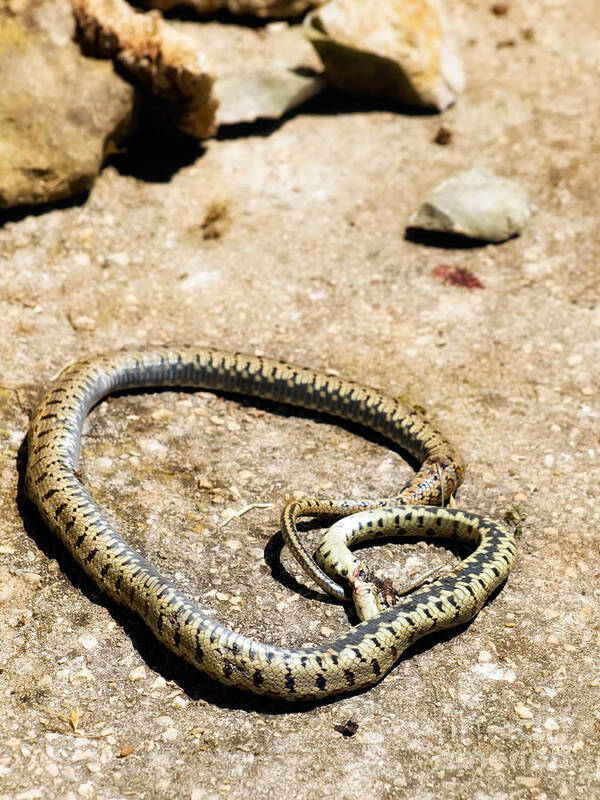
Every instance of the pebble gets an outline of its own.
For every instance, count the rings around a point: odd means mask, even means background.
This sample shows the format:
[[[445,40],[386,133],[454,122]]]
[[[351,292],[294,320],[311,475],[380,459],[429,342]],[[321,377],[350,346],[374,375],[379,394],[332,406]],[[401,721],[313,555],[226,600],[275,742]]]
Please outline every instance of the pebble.
[[[78,638],[78,641],[86,650],[91,651],[97,647],[98,643],[97,639],[91,635],[83,635]]]
[[[444,18],[438,5],[430,0],[371,0],[365,3],[354,0],[332,0],[305,17],[306,34],[324,63],[326,80],[344,91],[392,98],[406,104],[442,110],[452,104],[464,86],[464,77],[461,64],[449,40]]]
[[[165,742],[171,742],[176,740],[178,736],[178,730],[174,727],[170,727],[165,730],[160,738]]]
[[[534,718],[533,712],[528,707],[521,703],[519,703],[514,706],[515,711],[520,718],[530,720]]]
[[[96,328],[96,321],[90,316],[79,314],[68,313],[67,316],[72,328],[77,331],[94,331]]]
[[[123,267],[127,267],[130,263],[130,257],[126,252],[120,251],[118,252],[114,252],[106,256],[107,261],[118,266]]]
[[[215,85],[215,94],[219,102],[217,117],[218,124],[236,124],[253,122],[258,119],[278,119],[289,111],[305,102],[323,89],[326,82],[318,76],[299,74],[276,61],[243,68],[218,76]]]
[[[433,189],[426,197],[419,210],[410,217],[407,228],[462,236],[488,242],[500,243],[520,233],[531,215],[526,194],[519,184],[498,175],[489,169],[476,166],[452,176]]]
[[[131,671],[128,676],[129,680],[133,681],[137,681],[142,680],[146,677],[146,670],[144,666],[140,665]]]

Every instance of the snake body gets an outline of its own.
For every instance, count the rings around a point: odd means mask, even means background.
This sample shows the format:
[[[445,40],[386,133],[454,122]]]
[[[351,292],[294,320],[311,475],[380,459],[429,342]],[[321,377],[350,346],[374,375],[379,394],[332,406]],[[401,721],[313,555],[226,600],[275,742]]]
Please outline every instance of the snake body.
[[[184,346],[119,351],[78,361],[62,372],[43,398],[32,421],[28,437],[26,491],[48,525],[90,577],[112,599],[136,612],[169,649],[221,683],[288,700],[319,698],[372,685],[390,670],[403,650],[426,633],[461,623],[475,615],[492,591],[507,575],[516,553],[513,538],[504,527],[465,512],[419,505],[398,507],[391,513],[378,508],[376,529],[403,529],[407,535],[443,536],[479,546],[460,566],[460,573],[435,582],[329,644],[305,649],[278,648],[240,635],[206,615],[121,538],[99,510],[76,474],[83,424],[90,409],[109,393],[140,387],[198,387],[261,397],[323,412],[364,425],[399,444],[421,462],[421,468],[401,494],[401,503],[437,503],[452,493],[462,480],[463,467],[453,447],[415,410],[402,401],[356,383],[262,357]],[[303,513],[348,515],[369,506],[366,502],[309,500],[290,504],[284,512],[292,540],[296,536],[295,519]],[[303,565],[314,572],[313,563]]]

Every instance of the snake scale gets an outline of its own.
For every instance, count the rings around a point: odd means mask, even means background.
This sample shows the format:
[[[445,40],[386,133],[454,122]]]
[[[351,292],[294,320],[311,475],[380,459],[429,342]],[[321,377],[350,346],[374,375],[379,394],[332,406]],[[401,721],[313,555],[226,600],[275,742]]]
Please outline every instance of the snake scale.
[[[407,647],[423,635],[464,622],[475,615],[497,585],[505,579],[516,555],[513,535],[502,525],[462,511],[432,507],[451,495],[462,480],[463,467],[454,449],[418,412],[403,402],[356,383],[262,357],[185,346],[165,347],[123,350],[78,361],[62,371],[41,401],[29,429],[26,491],[45,521],[92,580],[114,600],[137,613],[166,647],[220,683],[288,700],[314,699],[371,686],[387,673]],[[83,423],[90,409],[106,395],[131,388],[168,386],[218,390],[269,399],[337,416],[375,430],[419,459],[421,468],[395,501],[396,507],[350,517],[348,538],[373,536],[382,532],[454,539],[477,547],[451,574],[400,600],[399,604],[360,624],[331,643],[304,649],[283,648],[252,640],[215,621],[181,593],[120,537],[102,514],[79,479],[77,471]],[[321,501],[313,499],[288,504],[283,514],[285,533],[304,566],[331,593],[339,592],[339,584],[316,566],[297,539],[295,521],[300,514],[345,516],[385,502]]]

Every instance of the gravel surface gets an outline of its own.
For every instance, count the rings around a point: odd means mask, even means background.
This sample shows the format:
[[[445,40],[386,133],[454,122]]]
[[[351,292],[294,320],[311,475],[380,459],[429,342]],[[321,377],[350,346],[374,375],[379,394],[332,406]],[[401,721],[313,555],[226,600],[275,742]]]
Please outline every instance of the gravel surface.
[[[469,84],[456,105],[440,116],[412,115],[327,93],[281,124],[235,130],[198,148],[180,146],[162,156],[163,141],[139,138],[103,170],[89,197],[42,213],[7,212],[0,230],[0,496],[3,530],[0,547],[0,800],[150,798],[376,798],[591,798],[600,796],[598,626],[600,278],[599,213],[597,0],[509,2],[505,14],[486,2],[453,3],[453,26]],[[519,560],[507,583],[469,626],[419,643],[378,686],[365,693],[298,709],[225,690],[170,657],[132,616],[108,602],[73,564],[20,494],[22,447],[31,410],[56,371],[77,357],[125,345],[168,341],[207,344],[264,353],[339,373],[412,398],[461,449],[469,468],[457,505],[500,518],[509,510],[524,517]],[[80,466],[85,483],[120,532],[206,608],[241,631],[277,643],[319,643],[349,628],[347,611],[315,591],[280,546],[279,508],[293,492],[333,496],[393,494],[411,472],[401,456],[350,428],[267,405],[200,393],[163,392],[110,399],[91,413]],[[431,187],[477,162],[521,183],[533,201],[533,214],[522,236],[499,246],[452,248],[405,239],[405,222]],[[371,548],[365,555],[398,579],[453,556],[425,544]],[[481,284],[455,285],[439,276],[463,275],[467,269]],[[231,514],[252,503],[271,503],[224,524]],[[452,133],[448,145],[434,143],[442,124]],[[337,731],[350,719],[359,725],[353,737]]]

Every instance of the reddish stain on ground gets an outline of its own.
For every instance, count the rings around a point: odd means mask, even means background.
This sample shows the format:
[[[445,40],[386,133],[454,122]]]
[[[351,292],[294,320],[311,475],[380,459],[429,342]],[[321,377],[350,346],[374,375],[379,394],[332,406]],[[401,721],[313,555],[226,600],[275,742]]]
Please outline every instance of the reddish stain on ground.
[[[445,283],[470,289],[484,289],[484,285],[476,275],[466,268],[455,265],[447,264],[440,264],[432,269],[432,275]]]

